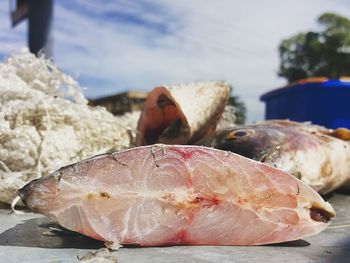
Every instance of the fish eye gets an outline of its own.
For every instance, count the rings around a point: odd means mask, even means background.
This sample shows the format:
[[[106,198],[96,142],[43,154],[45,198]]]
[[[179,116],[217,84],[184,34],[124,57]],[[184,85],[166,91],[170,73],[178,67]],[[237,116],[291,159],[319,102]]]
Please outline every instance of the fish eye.
[[[238,138],[246,137],[251,135],[255,133],[254,132],[253,130],[248,130],[249,129],[245,130],[238,130],[229,132],[228,136],[227,134],[226,140],[232,140]]]
[[[247,135],[247,132],[243,131],[237,131],[233,134],[237,137],[242,137]]]

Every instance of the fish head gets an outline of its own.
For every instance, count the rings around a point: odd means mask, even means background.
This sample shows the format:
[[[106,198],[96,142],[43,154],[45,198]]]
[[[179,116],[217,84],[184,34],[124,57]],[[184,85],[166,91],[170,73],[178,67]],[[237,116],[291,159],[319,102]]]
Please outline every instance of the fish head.
[[[195,144],[211,147],[222,150],[229,151],[239,154],[248,158],[263,162],[267,159],[277,155],[279,151],[280,146],[284,144],[288,139],[285,133],[279,129],[256,125],[251,125],[247,126],[238,126],[219,131]]]
[[[161,142],[161,143],[174,144],[180,144],[184,143],[189,139],[190,133],[189,126],[185,116],[181,109],[180,105],[176,101],[171,94],[169,90],[162,86],[156,88],[150,92],[146,100],[137,125],[137,135],[135,141],[136,146],[153,144]]]
[[[26,185],[22,188],[17,191],[22,200],[31,210],[45,214],[46,214],[48,205],[49,204],[54,202],[60,190],[59,191],[58,183],[60,179],[60,171],[56,172],[43,178],[33,180]]]

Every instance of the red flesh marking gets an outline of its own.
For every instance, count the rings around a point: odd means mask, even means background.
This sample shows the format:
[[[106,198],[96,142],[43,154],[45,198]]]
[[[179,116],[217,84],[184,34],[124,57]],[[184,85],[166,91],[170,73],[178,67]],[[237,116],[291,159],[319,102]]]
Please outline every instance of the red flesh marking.
[[[185,160],[187,160],[191,158],[193,154],[192,151],[185,150],[174,148],[172,148],[173,151],[181,155],[181,157]]]
[[[220,200],[215,196],[197,196],[189,203],[192,204],[197,204],[202,207],[208,207],[215,206],[219,204],[220,204]]]

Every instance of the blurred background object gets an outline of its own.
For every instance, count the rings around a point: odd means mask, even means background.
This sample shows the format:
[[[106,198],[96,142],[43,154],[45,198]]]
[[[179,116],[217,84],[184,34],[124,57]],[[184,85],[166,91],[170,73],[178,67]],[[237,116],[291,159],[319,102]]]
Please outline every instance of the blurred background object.
[[[289,38],[282,41],[279,47],[280,63],[279,76],[286,78],[289,83],[298,80],[311,77],[318,77],[322,76],[334,79],[344,76],[350,76],[350,19],[334,13],[323,13],[317,20],[322,29],[319,31],[311,31],[299,33]]]
[[[135,90],[130,90],[125,92],[113,95],[89,100],[89,105],[94,106],[103,106],[114,115],[122,115],[128,112],[139,111],[142,109],[145,100],[147,96],[147,92]]]
[[[299,33],[289,38],[282,41],[279,47],[280,59],[280,63],[279,76],[286,78],[289,83],[288,86],[265,93],[260,99],[266,103],[266,111],[265,115],[266,119],[290,119],[296,121],[310,121],[313,123],[323,125],[329,128],[345,127],[350,128],[350,112],[348,109],[348,105],[350,98],[350,79],[343,76],[350,76],[350,20],[346,17],[333,13],[323,13],[317,20],[321,27],[320,31],[311,31]]]
[[[266,108],[265,119],[288,119],[301,122],[308,121],[317,124],[325,126],[329,128],[336,128],[343,127],[350,128],[350,113],[349,109],[350,93],[350,79],[330,80],[326,78],[311,78],[298,81],[288,86],[274,90],[264,94],[260,99],[266,103]]]
[[[53,58],[53,38],[52,34],[53,12],[54,0],[10,0],[11,12],[11,21],[13,27],[22,21],[27,18],[28,20],[28,44],[29,50],[33,53],[37,55],[41,52],[43,54],[48,58]]]
[[[246,120],[247,109],[245,104],[242,100],[238,95],[233,95],[235,96],[231,96],[228,101],[228,105],[232,105],[234,107],[235,117],[236,115],[235,123],[241,125],[241,124],[245,124]]]
[[[246,106],[246,122],[258,121],[264,119],[264,105],[259,100],[259,96],[273,87],[281,87],[300,78],[324,76],[333,79],[347,75],[349,51],[348,42],[348,20],[350,12],[349,1],[303,0],[270,0],[255,2],[241,0],[216,2],[195,0],[189,1],[184,0],[172,1],[140,0],[131,1],[119,0],[73,0],[48,1],[42,0],[7,0],[0,5],[0,58],[2,59],[28,45],[29,19],[29,3],[52,5],[44,7],[51,12],[43,12],[36,8],[36,15],[48,23],[38,25],[44,28],[41,32],[49,36],[42,38],[49,46],[54,35],[54,45],[50,54],[54,54],[55,63],[65,72],[75,77],[84,88],[84,95],[91,99],[113,96],[135,88],[146,92],[161,84],[186,83],[196,81],[225,80],[235,88],[231,96],[239,96]],[[16,26],[11,28],[12,18],[15,18]],[[332,71],[329,75],[324,73],[326,68]]]

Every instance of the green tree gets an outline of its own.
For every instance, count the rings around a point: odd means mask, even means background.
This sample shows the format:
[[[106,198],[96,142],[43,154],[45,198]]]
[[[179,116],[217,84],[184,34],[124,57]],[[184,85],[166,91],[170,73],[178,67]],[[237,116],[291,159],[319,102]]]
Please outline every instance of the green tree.
[[[234,106],[235,110],[235,115],[236,119],[235,123],[238,124],[245,124],[246,118],[246,108],[245,104],[240,98],[240,97],[236,95],[237,96],[231,96],[228,101],[228,104]]]
[[[280,61],[280,66],[278,75],[285,78],[290,82],[300,79],[310,77],[315,77],[322,76],[332,78],[337,78],[350,75],[350,19],[333,13],[325,13],[318,18],[318,22],[321,26],[322,30],[318,32],[306,32],[300,33],[282,41],[279,47]]]

